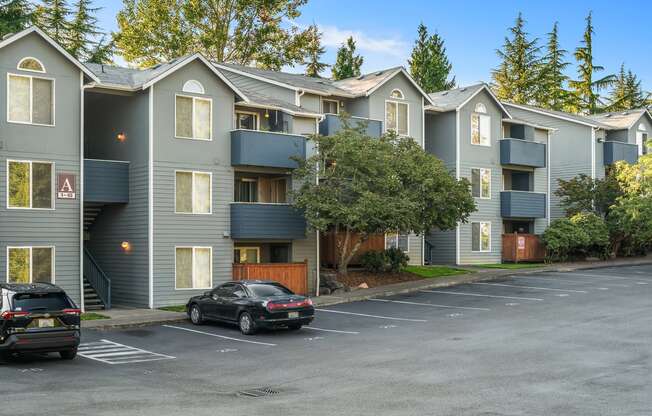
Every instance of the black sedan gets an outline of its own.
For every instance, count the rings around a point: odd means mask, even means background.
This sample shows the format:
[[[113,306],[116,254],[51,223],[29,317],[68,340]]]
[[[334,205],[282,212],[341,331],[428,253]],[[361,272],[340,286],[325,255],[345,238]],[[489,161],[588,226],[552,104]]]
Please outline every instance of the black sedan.
[[[248,335],[254,334],[260,329],[268,329],[280,327],[286,327],[292,330],[298,330],[304,325],[310,324],[314,318],[314,309],[311,299],[295,294],[287,288],[276,282],[268,281],[251,280],[225,283],[202,295],[191,298],[185,307],[193,324],[200,325],[206,320],[218,321],[237,324],[243,334]]]

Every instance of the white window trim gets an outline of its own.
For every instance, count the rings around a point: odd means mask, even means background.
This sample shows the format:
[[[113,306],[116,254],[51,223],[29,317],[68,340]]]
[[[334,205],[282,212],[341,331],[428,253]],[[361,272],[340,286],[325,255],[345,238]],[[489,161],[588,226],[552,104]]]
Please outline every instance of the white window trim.
[[[481,102],[478,102],[474,107],[474,112],[478,114],[487,114],[487,108],[485,104]],[[482,110],[477,109],[480,107],[480,105]]]
[[[641,156],[645,154],[646,148],[646,141],[647,141],[651,140],[650,139],[648,132],[643,130],[638,130],[635,134],[635,145],[637,146],[637,150],[638,156]],[[644,139],[644,135],[648,136],[646,140],[642,140]]]
[[[19,62],[17,66],[17,69],[22,71],[26,71],[40,73],[46,73],[46,71],[45,67],[42,62],[37,58],[29,56],[22,58]],[[38,70],[23,68],[21,68],[22,63],[27,60],[33,60],[35,61],[41,66],[42,70]]]
[[[647,129],[645,125],[643,124],[645,123],[640,123],[638,127],[638,131],[643,132],[647,132]]]
[[[174,170],[174,210],[175,214],[190,215],[212,215],[212,172],[201,171],[183,170]],[[188,173],[192,174],[192,180],[191,197],[193,208],[192,206],[193,212],[179,212],[176,205],[177,201],[177,190],[176,186],[177,182],[177,173]],[[196,174],[204,174],[209,175],[209,213],[202,213],[194,212],[195,209],[194,204],[195,178]]]
[[[385,233],[384,236],[384,247],[386,251],[388,248],[387,243],[387,239],[388,235],[393,235],[393,234],[397,235],[397,248],[401,249],[398,246],[398,239],[402,233],[398,232],[392,232],[394,233],[389,232],[391,233]],[[407,237],[407,249],[402,251],[405,253],[408,253],[410,249],[410,234],[408,233],[404,233]]]
[[[175,94],[174,109],[174,137],[177,139],[191,140],[202,141],[213,141],[213,102],[212,98],[206,97],[198,97],[190,95],[182,94]],[[192,99],[192,123],[193,137],[189,137],[181,136],[177,135],[177,98],[180,97]],[[199,100],[209,101],[209,139],[197,138],[196,136],[195,113],[196,101]]]
[[[9,275],[9,253],[10,249],[29,249],[30,273],[30,284],[33,283],[33,261],[32,250],[35,248],[50,248],[52,251],[52,259],[51,280],[51,284],[56,284],[55,276],[56,262],[56,250],[54,245],[36,245],[32,246],[6,246],[6,282],[10,284]]]
[[[238,120],[238,115],[240,114],[251,115],[255,116],[256,120],[256,127],[255,131],[260,131],[260,114],[256,112],[253,111],[235,110],[234,115],[235,120],[234,121],[235,130],[247,130],[249,129],[244,129],[239,127]]]
[[[7,93],[6,100],[6,119],[8,123],[39,126],[46,127],[56,127],[56,81],[54,78],[41,76],[35,76],[23,74],[12,73],[8,72],[6,82]],[[29,112],[30,120],[29,122],[23,121],[16,121],[10,120],[10,77],[17,77],[28,78],[30,81],[29,106]],[[34,123],[33,121],[33,78],[52,81],[52,100],[51,104],[52,118],[52,124]]]
[[[404,101],[390,100],[385,100],[384,115],[384,119],[383,128],[385,133],[389,131],[395,131],[387,128],[387,103],[393,103],[397,105],[397,109],[396,120],[397,128],[398,130],[398,105],[403,105],[407,106],[407,130],[406,134],[400,134],[396,130],[395,133],[400,137],[410,137],[410,104]]]
[[[257,254],[256,253],[257,262],[254,264],[259,264],[261,263],[260,258],[260,247],[246,246],[234,246],[234,253],[236,249],[237,250],[256,250]],[[241,264],[252,264],[250,263],[238,263]]]
[[[396,99],[405,100],[405,96],[404,94],[400,89],[396,88],[390,92],[390,98],[392,99]],[[400,95],[400,97],[393,97],[394,92],[398,92]]]
[[[187,93],[196,94],[205,94],[205,89],[203,85],[200,81],[193,79],[189,79],[191,80],[188,80],[183,84],[182,91]],[[193,91],[192,88],[193,85],[198,87],[199,91]]]
[[[24,210],[47,211],[54,211],[56,208],[56,200],[55,196],[56,192],[56,186],[55,182],[56,178],[55,173],[56,167],[55,162],[38,160],[29,160],[7,159],[6,162],[6,208],[13,210]],[[30,168],[30,185],[29,189],[30,203],[30,207],[11,207],[9,204],[9,166],[10,162],[19,163],[28,163]],[[33,163],[51,164],[51,208],[32,208],[33,203],[32,186],[33,181],[32,166]]]
[[[341,105],[339,100],[331,99],[326,99],[322,97],[321,102],[321,112],[324,114],[332,114],[339,115],[340,111],[340,105]],[[329,102],[334,103],[336,104],[337,112],[335,113],[326,113],[324,110],[324,102]]]
[[[473,170],[476,169],[480,171],[480,177],[479,175],[480,181],[480,196],[478,197],[472,196],[477,199],[490,200],[491,200],[492,188],[492,169],[488,168],[472,167],[471,170],[471,182],[472,184],[473,176]],[[488,171],[489,175],[489,196],[487,197],[483,197],[482,194],[482,174],[484,170],[484,172]],[[504,183],[503,186],[504,188]]]
[[[474,111],[471,115],[471,129],[470,142],[472,146],[490,147],[492,146],[491,142],[492,138],[491,125],[491,121],[492,117],[485,113],[479,113]],[[482,117],[487,117],[489,120],[489,131],[488,144],[482,144],[481,133],[481,121],[480,121]],[[480,137],[480,143],[473,143],[473,126],[472,119],[475,114],[479,117],[478,126]]]
[[[479,239],[479,250],[473,250],[473,240],[471,247],[471,252],[478,253],[486,253],[492,251],[492,225],[491,221],[471,221],[471,227],[473,227],[473,224],[476,223],[480,224],[480,229],[478,237]],[[488,224],[489,228],[489,247],[486,251],[482,249],[482,243],[481,239],[482,233],[482,224]],[[472,228],[471,231],[471,236],[473,239],[472,232]]]
[[[174,246],[174,251],[175,285],[175,290],[183,291],[194,290],[207,290],[213,288],[213,250],[212,246]],[[177,249],[192,249],[192,267],[191,276],[193,287],[191,288],[178,288],[177,285],[177,256],[176,258]],[[198,249],[208,249],[209,251],[210,262],[209,263],[209,271],[210,281],[208,287],[194,287],[195,281],[195,251]]]

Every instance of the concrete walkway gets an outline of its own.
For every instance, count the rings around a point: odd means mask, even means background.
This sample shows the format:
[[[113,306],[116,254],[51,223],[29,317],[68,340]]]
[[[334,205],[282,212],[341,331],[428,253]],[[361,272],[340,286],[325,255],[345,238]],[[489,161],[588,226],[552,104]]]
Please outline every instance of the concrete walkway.
[[[473,282],[493,280],[508,276],[515,275],[533,274],[545,272],[565,272],[577,270],[652,264],[652,254],[645,257],[629,258],[604,261],[568,263],[560,263],[539,268],[513,269],[478,269],[466,268],[472,271],[468,274],[398,283],[366,289],[359,289],[336,296],[321,296],[312,298],[315,305],[320,307],[381,297],[413,292],[428,289],[446,287]],[[105,311],[98,311],[101,315],[109,316],[110,319],[87,321],[82,321],[82,329],[106,329],[159,324],[187,320],[187,315],[184,313],[164,311],[156,309],[127,309],[115,308]]]

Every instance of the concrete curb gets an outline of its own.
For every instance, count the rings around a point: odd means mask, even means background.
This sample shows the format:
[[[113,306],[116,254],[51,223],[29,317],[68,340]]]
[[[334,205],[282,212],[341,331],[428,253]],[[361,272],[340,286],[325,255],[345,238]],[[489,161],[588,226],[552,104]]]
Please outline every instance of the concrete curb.
[[[106,330],[140,327],[181,322],[189,321],[185,314],[179,314],[183,316],[175,318],[147,319],[138,319],[137,317],[128,319],[106,319],[87,321],[81,321],[81,329]]]

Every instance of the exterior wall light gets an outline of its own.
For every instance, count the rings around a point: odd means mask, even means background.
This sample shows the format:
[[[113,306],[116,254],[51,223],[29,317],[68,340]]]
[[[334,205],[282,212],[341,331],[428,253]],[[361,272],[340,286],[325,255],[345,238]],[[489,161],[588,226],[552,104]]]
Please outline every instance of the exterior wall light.
[[[131,245],[129,241],[123,241],[121,244],[121,248],[125,251],[131,251]]]
[[[270,117],[269,112],[266,108],[264,116],[265,118],[269,118]]]
[[[126,133],[122,132],[119,132],[117,136],[117,140],[120,142],[124,142],[127,138],[127,137]]]

